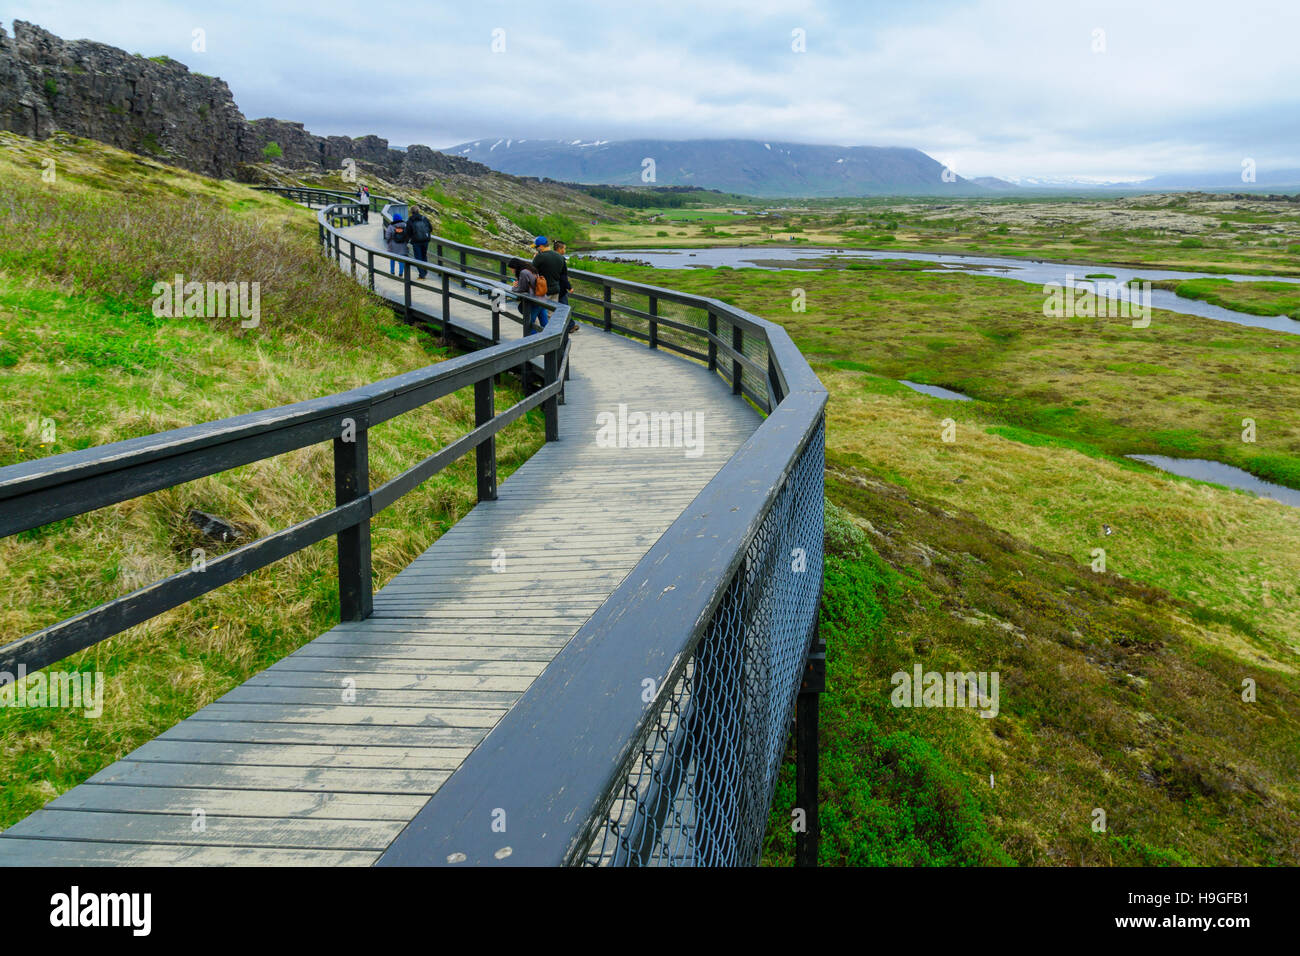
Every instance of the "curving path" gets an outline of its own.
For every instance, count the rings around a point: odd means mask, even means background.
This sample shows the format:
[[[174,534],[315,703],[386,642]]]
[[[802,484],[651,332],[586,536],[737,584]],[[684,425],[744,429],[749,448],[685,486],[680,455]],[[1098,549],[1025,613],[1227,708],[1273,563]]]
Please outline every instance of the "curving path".
[[[0,865],[199,864],[367,865],[373,862],[490,731],[570,638],[759,424],[759,415],[703,367],[586,326],[572,341],[571,376],[560,412],[560,441],[548,443],[499,487],[499,500],[481,503],[375,595],[373,618],[340,624],[0,835]],[[621,403],[633,412],[703,414],[701,449],[602,447],[596,443],[598,415],[617,414]],[[485,313],[453,301],[451,322],[483,332],[491,327]],[[441,319],[439,296],[416,290],[414,304]],[[358,241],[377,245],[377,224],[344,230]],[[381,279],[377,292],[401,300],[401,283]],[[503,320],[503,335],[518,335],[518,325]]]

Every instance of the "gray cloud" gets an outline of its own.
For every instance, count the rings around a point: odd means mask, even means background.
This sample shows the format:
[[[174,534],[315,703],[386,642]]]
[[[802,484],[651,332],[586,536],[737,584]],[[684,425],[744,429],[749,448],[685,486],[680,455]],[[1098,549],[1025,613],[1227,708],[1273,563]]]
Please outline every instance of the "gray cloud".
[[[1205,0],[1156,3],[963,0],[905,4],[765,0],[638,4],[595,2],[413,4],[386,0],[356,3],[231,0],[218,6],[189,0],[32,0],[9,4],[5,17],[31,20],[66,37],[88,37],[149,55],[165,54],[228,81],[246,115],[301,120],[319,134],[379,133],[398,145],[421,141],[437,147],[501,134],[518,138],[745,137],[854,145],[914,145],[968,175],[1135,177],[1162,172],[1237,167],[1245,155],[1264,165],[1300,167],[1300,58],[1294,55],[1300,9],[1292,0],[1259,0],[1230,8]],[[207,51],[190,49],[194,28],[206,30]],[[492,32],[505,30],[506,52],[491,52]],[[791,50],[794,29],[805,31],[806,53]],[[1095,51],[1098,30],[1104,31],[1104,52]]]

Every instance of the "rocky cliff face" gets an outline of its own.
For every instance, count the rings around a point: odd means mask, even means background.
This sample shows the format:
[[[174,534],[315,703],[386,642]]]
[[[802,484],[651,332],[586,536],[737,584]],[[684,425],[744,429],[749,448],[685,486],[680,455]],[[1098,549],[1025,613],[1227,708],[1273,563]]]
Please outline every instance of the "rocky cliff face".
[[[31,24],[15,20],[12,40],[0,28],[0,120],[6,129],[41,139],[58,129],[171,162],[210,176],[233,176],[249,150],[249,130],[225,82],[190,72],[184,65],[164,58],[150,60],[104,44],[87,41],[67,42]]]
[[[185,65],[164,57],[149,59],[91,40],[66,41],[30,23],[15,21],[12,39],[0,26],[0,127],[41,140],[58,130],[90,138],[208,175],[226,178],[249,178],[248,164],[262,162],[267,144],[277,143],[283,155],[275,161],[286,166],[338,170],[346,159],[354,159],[360,167],[373,166],[389,179],[428,178],[428,173],[486,173],[488,168],[462,157],[453,157],[416,144],[405,151],[391,149],[382,137],[317,137],[300,124],[274,119],[247,120],[239,110],[225,81],[189,71]]]

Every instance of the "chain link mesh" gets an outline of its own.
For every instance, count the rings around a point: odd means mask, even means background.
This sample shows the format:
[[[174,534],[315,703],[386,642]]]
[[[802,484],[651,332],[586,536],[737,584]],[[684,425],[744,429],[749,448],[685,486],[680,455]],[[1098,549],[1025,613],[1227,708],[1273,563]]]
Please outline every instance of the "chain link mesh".
[[[720,604],[673,683],[655,722],[650,726],[587,854],[587,865],[733,866],[754,864],[758,858],[813,629],[822,578],[824,422],[813,435],[762,522]]]

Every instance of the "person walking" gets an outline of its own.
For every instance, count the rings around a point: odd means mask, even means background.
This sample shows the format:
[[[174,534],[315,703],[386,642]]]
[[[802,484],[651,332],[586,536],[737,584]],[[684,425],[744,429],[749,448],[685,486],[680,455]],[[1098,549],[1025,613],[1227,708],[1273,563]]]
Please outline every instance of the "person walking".
[[[358,194],[358,200],[361,211],[361,220],[363,224],[368,224],[369,211],[370,207],[370,196],[368,188],[363,185],[359,187]]]
[[[566,268],[565,260],[551,249],[548,238],[542,234],[534,239],[534,246],[537,251],[532,263],[534,272],[546,280],[547,288],[545,298],[559,305],[561,277]]]
[[[559,304],[569,305],[568,296],[573,287],[569,279],[565,241],[557,239],[554,244],[555,253],[562,259],[564,263],[560,278],[559,291]],[[568,330],[571,335],[580,331],[580,327],[574,318],[570,317]]]
[[[409,219],[411,245],[413,257],[427,263],[427,251],[432,235],[432,223],[422,212],[419,206],[412,206]],[[421,265],[418,269],[419,278],[424,280],[428,271]]]
[[[535,334],[545,327],[547,314],[542,307],[522,297],[535,295],[537,275],[530,264],[519,258],[512,258],[507,264],[509,269],[515,273],[516,281],[510,291],[520,294],[519,311],[524,327],[524,336]]]
[[[395,213],[390,224],[384,229],[384,237],[388,252],[397,255],[406,256],[408,252],[407,246],[410,236],[410,229],[400,213]],[[390,258],[390,274],[395,274],[404,278],[406,274],[406,263]]]

